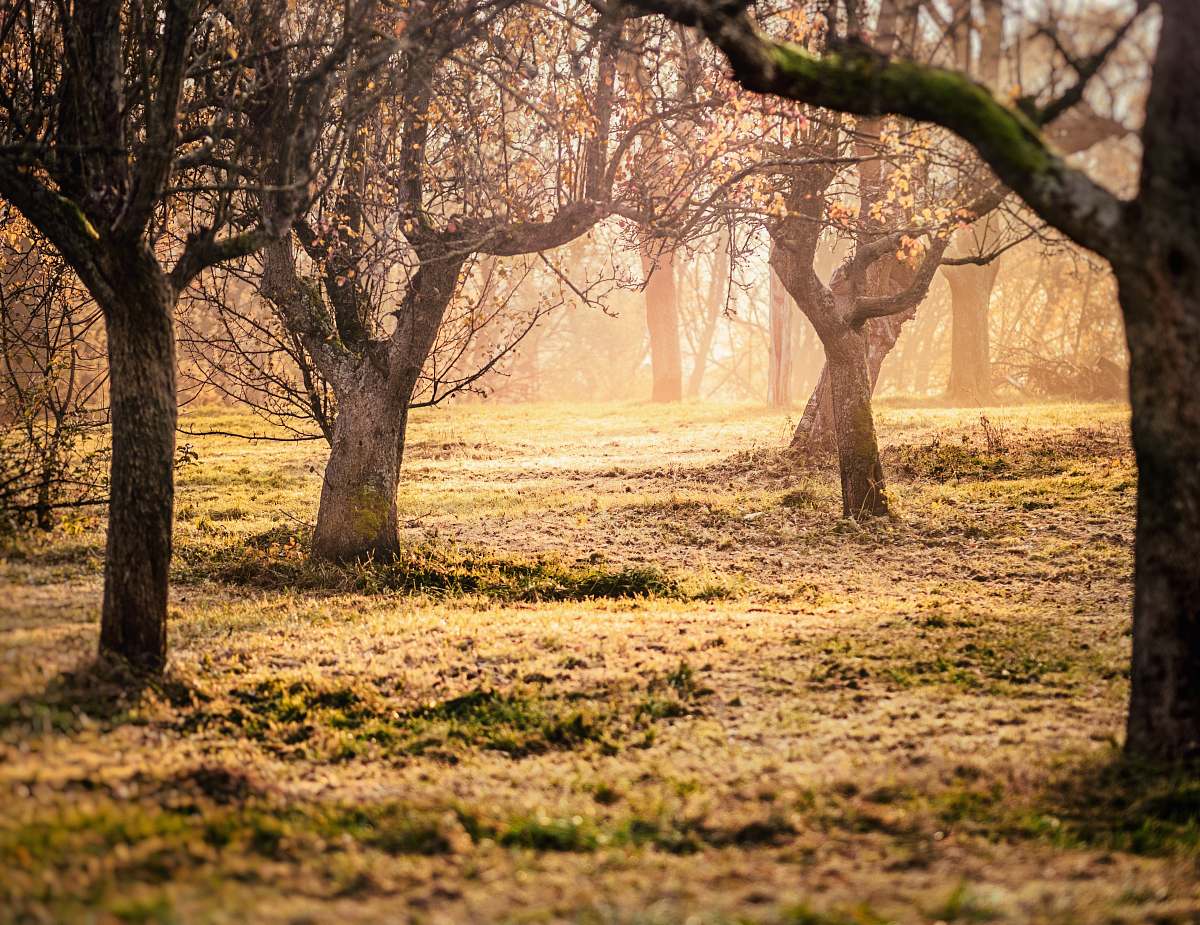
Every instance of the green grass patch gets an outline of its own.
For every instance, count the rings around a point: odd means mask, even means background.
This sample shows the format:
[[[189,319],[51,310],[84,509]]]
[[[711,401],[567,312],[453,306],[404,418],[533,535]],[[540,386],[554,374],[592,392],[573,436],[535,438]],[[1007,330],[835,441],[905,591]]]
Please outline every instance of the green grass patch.
[[[345,564],[318,561],[307,556],[308,542],[290,531],[277,529],[243,541],[180,547],[173,576],[179,582],[213,581],[262,590],[279,590],[425,594],[444,596],[479,595],[506,602],[551,602],[638,598],[714,599],[713,587],[707,585],[692,594],[676,579],[658,568],[646,566],[608,568],[598,564],[569,564],[552,557],[526,558],[500,556],[483,550],[447,544],[424,543],[411,545],[390,561],[368,560]]]
[[[584,697],[548,697],[528,692],[476,689],[446,700],[402,711],[368,688],[323,687],[307,680],[268,679],[230,692],[228,708],[222,712],[200,713],[192,722],[246,735],[284,757],[346,760],[362,757],[431,757],[454,761],[466,750],[490,750],[518,758],[554,750],[578,749],[591,744],[610,751],[624,732],[621,717],[612,704],[594,705]]]

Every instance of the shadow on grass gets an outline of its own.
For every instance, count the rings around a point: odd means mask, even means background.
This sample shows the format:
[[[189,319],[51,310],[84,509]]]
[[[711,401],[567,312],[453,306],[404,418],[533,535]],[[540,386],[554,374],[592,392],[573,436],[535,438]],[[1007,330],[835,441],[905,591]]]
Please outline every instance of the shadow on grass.
[[[1062,849],[1130,852],[1138,855],[1195,857],[1200,854],[1200,768],[1195,765],[1155,765],[1116,753],[1067,765],[1033,793],[1007,792],[1002,783],[982,777],[975,770],[948,789],[927,795],[928,803],[939,823],[991,839],[1047,841]],[[908,793],[908,798],[919,801],[926,799],[919,793]]]
[[[241,542],[181,549],[173,577],[180,582],[214,581],[254,589],[375,593],[422,593],[443,596],[479,595],[504,602],[543,602],[637,598],[714,599],[724,591],[711,585],[690,591],[677,579],[655,567],[610,568],[597,564],[568,564],[551,557],[527,558],[501,556],[486,550],[447,544],[415,543],[391,561],[366,560],[355,563],[333,563],[314,560],[308,554],[308,538],[287,530],[273,530]]]
[[[62,672],[49,680],[41,690],[21,695],[0,703],[0,734],[14,729],[27,734],[73,734],[88,725],[110,727],[143,721],[138,710],[150,699],[164,701],[174,707],[191,707],[201,697],[189,684],[175,677],[147,675],[133,670],[121,662],[107,659],[95,659]]]
[[[1029,821],[1034,830],[1082,847],[1124,851],[1145,855],[1200,855],[1200,764],[1157,765],[1125,756],[1110,757],[1105,760],[1082,765],[1049,786],[1039,802],[1044,810]]]

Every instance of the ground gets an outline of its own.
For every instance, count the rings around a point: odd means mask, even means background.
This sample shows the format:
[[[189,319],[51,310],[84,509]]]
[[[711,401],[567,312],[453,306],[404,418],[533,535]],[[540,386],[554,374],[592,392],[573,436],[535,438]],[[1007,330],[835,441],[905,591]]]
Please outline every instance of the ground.
[[[8,547],[0,581],[0,920],[26,922],[508,922],[667,923],[1200,922],[1200,778],[1130,765],[1119,756],[1127,682],[1135,478],[1124,406],[1044,405],[978,410],[882,407],[877,415],[894,516],[864,525],[842,520],[829,460],[798,462],[784,453],[786,415],[741,405],[471,406],[418,412],[412,426],[399,505],[411,553],[403,561],[338,568],[308,563],[303,552],[319,492],[324,446],[194,435],[181,458],[169,676],[144,686],[94,663],[103,540],[95,522]],[[237,412],[206,409],[185,415],[192,431],[263,429]]]

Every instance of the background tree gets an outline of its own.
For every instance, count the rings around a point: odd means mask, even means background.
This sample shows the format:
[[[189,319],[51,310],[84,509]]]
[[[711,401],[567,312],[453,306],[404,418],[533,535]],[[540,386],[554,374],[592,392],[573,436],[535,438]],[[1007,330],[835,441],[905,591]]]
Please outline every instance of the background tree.
[[[35,234],[23,218],[8,209],[0,221],[0,535],[20,533],[32,528],[49,532],[67,515],[79,514],[106,501],[108,456],[106,395],[107,381],[99,313],[61,257]]]

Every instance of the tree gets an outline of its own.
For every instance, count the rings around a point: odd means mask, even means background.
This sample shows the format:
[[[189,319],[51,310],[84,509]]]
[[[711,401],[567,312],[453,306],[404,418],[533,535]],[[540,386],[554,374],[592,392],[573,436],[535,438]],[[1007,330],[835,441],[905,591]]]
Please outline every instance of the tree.
[[[328,125],[344,123],[329,110],[332,89],[356,47],[370,55],[392,43],[367,29],[368,4],[295,6],[282,0],[242,5],[184,1],[61,3],[9,0],[0,7],[0,195],[19,209],[70,265],[103,313],[107,333],[112,439],[109,513],[100,648],[144,670],[160,670],[166,660],[166,618],[173,504],[173,465],[177,413],[173,309],[182,290],[208,266],[249,253],[285,233],[314,180],[313,150]],[[258,142],[259,122],[268,116],[291,126],[278,147],[266,152]],[[262,209],[258,191],[272,189],[270,209]]]
[[[862,114],[897,113],[946,126],[972,144],[997,175],[1045,220],[1080,245],[1109,259],[1116,276],[1129,349],[1133,445],[1139,470],[1131,688],[1126,747],[1135,754],[1179,760],[1200,753],[1200,569],[1194,550],[1200,535],[1200,415],[1194,384],[1200,376],[1200,98],[1194,93],[1200,74],[1195,45],[1200,38],[1200,6],[1189,0],[1157,0],[1160,28],[1141,138],[1143,151],[1140,188],[1136,196],[1123,200],[1065,161],[1046,140],[1042,129],[1063,107],[1080,98],[1112,47],[1151,3],[1139,1],[1133,17],[1095,54],[1071,62],[1077,78],[1061,93],[1045,99],[1024,98],[1009,107],[958,72],[881,56],[853,43],[821,56],[764,38],[742,7],[690,0],[638,0],[639,4],[701,28],[724,51],[739,80],[750,89]]]
[[[407,25],[408,44],[379,81],[383,100],[375,116],[352,140],[344,163],[321,198],[295,223],[295,233],[263,250],[259,288],[334,395],[331,446],[313,540],[313,556],[331,560],[393,557],[401,552],[396,503],[409,406],[451,304],[462,297],[472,263],[544,253],[574,240],[622,209],[612,193],[631,143],[655,123],[655,115],[633,117],[613,104],[621,17],[597,19],[581,9],[567,18],[505,3],[482,12],[475,4],[450,1],[432,4]]]

